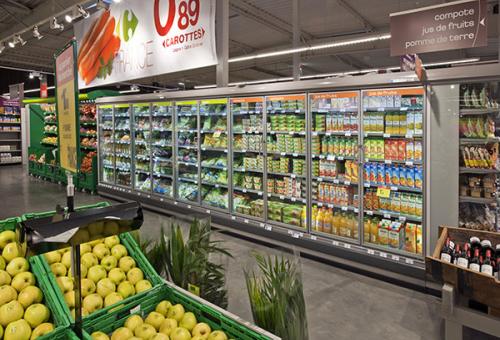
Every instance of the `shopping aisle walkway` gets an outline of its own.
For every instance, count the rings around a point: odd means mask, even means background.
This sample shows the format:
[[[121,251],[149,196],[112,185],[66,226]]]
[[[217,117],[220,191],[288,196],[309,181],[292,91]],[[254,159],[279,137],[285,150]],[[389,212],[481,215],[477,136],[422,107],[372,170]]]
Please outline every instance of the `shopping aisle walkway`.
[[[419,339],[442,339],[442,323],[439,317],[439,302],[437,298],[310,260],[304,258],[302,267],[309,325],[310,340],[398,339],[406,340]],[[28,212],[44,211],[53,209],[57,203],[65,204],[65,187],[32,178],[19,166],[0,167],[0,196],[2,200],[2,208],[0,212],[0,219]],[[264,252],[269,248],[225,235],[220,235],[230,249],[236,260],[230,261],[228,271],[229,310],[247,320],[252,320],[242,268],[249,259],[249,252],[254,249]],[[169,226],[169,218],[146,211],[143,233],[151,237],[158,233],[159,225]],[[100,196],[77,193],[76,200],[77,205],[91,204],[103,200]],[[469,337],[482,340],[486,337]]]

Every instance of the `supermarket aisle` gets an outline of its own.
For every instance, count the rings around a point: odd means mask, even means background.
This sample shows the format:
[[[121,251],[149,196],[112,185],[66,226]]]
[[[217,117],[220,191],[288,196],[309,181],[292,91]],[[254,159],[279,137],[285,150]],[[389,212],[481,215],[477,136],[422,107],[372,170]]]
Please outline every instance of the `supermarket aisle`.
[[[439,316],[439,302],[437,298],[420,293],[313,261],[304,258],[303,271],[305,297],[308,310],[309,332],[311,340],[344,339],[434,339],[440,339],[443,330]],[[64,203],[65,192],[64,187],[31,178],[18,166],[12,167],[0,167],[0,196],[3,200],[0,218],[19,215],[25,212],[45,211],[54,208],[57,203]],[[236,260],[230,261],[228,270],[229,310],[247,320],[252,320],[242,268],[249,261],[249,252],[254,249],[264,252],[269,248],[225,235],[220,235],[233,254]],[[154,237],[162,223],[168,227],[168,219],[158,214],[146,212],[143,233],[149,237]],[[76,205],[89,204],[104,200],[98,196],[78,193],[76,199]],[[486,339],[475,336],[470,339]]]

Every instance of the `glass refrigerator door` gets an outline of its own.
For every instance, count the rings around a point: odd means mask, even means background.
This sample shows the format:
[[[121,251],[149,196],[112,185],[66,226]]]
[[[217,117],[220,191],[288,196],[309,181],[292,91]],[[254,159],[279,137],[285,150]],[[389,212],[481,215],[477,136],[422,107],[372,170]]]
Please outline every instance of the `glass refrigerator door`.
[[[306,98],[304,94],[296,95],[274,96],[266,97],[267,117],[266,145],[267,185],[267,219],[275,223],[282,224],[287,227],[307,228],[307,175],[306,152],[306,123],[305,112]]]
[[[173,159],[173,109],[172,103],[166,102],[164,103],[154,103],[152,109],[152,152],[153,176],[153,193],[163,196],[173,198],[173,169],[172,165]]]
[[[131,175],[131,142],[130,119],[130,105],[116,105],[114,112],[114,129],[115,151],[115,155],[116,159],[115,163],[116,179],[115,183],[120,186],[131,187],[132,178]]]
[[[265,207],[263,194],[264,190],[264,122],[263,109],[264,97],[251,97],[249,98],[237,98],[231,99],[232,133],[232,151],[233,155],[232,166],[232,187],[233,191],[232,200],[232,212],[243,215],[252,217],[263,220],[265,217]]]
[[[104,183],[114,184],[115,180],[114,163],[115,162],[114,151],[113,118],[113,107],[104,105],[99,107],[99,145],[100,151],[99,155],[100,159],[100,180]]]
[[[350,92],[310,94],[311,128],[311,159],[312,163],[311,194],[312,199],[311,228],[313,232],[326,236],[341,237],[359,240],[359,147],[359,92]]]
[[[422,255],[423,178],[423,130],[424,108],[424,90],[420,88],[363,91],[363,122],[364,140],[363,189],[364,213],[363,220],[364,228],[363,237],[365,243],[394,252],[413,255]]]
[[[177,120],[176,124],[177,140],[177,198],[183,201],[199,203],[199,146],[198,123],[198,101],[187,101],[185,102],[176,102],[176,110]]]
[[[133,138],[134,152],[134,189],[146,192],[150,192],[152,187],[151,174],[151,125],[150,104],[134,104],[133,106],[134,140]]]
[[[499,105],[500,99],[499,82],[486,82],[482,83],[463,84],[460,87],[460,107],[459,130],[460,150],[459,203],[459,226],[465,228],[493,231],[499,231],[497,196],[497,187],[499,170],[498,165],[500,134],[500,110]]]
[[[227,99],[212,99],[200,101],[200,115],[201,161],[201,205],[227,210],[229,209],[228,184],[228,149],[227,114],[228,110],[227,105]]]

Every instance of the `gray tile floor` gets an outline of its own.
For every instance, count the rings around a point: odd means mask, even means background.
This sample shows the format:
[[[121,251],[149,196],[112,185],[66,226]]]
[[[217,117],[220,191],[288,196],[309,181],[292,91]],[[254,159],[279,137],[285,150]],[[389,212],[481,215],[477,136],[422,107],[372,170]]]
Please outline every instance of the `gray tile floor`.
[[[305,299],[307,306],[310,340],[340,339],[389,339],[393,340],[400,339],[442,339],[443,327],[439,314],[439,299],[414,291],[307,259],[302,259],[302,267]],[[57,203],[65,204],[65,187],[32,178],[19,166],[0,167],[0,196],[1,200],[0,219],[25,213],[52,210]],[[252,320],[242,268],[249,260],[249,254],[251,250],[269,251],[269,248],[226,235],[219,235],[234,255],[235,260],[230,261],[228,267],[229,310],[247,320]],[[142,233],[148,237],[154,237],[162,223],[168,226],[169,222],[165,216],[146,211]],[[77,193],[76,204],[81,205],[94,203],[104,200],[96,195]],[[486,339],[481,335],[472,336],[467,338]]]

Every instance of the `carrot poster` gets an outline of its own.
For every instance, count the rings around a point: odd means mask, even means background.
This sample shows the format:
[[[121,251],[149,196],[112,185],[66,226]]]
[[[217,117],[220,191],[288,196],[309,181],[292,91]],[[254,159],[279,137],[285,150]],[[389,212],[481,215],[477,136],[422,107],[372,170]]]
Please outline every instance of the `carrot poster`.
[[[90,17],[75,24],[74,29],[78,47],[77,65],[78,69],[78,82],[81,89],[196,68],[215,65],[217,61],[215,43],[215,0],[123,0],[118,3],[112,3],[109,9],[96,12]]]

